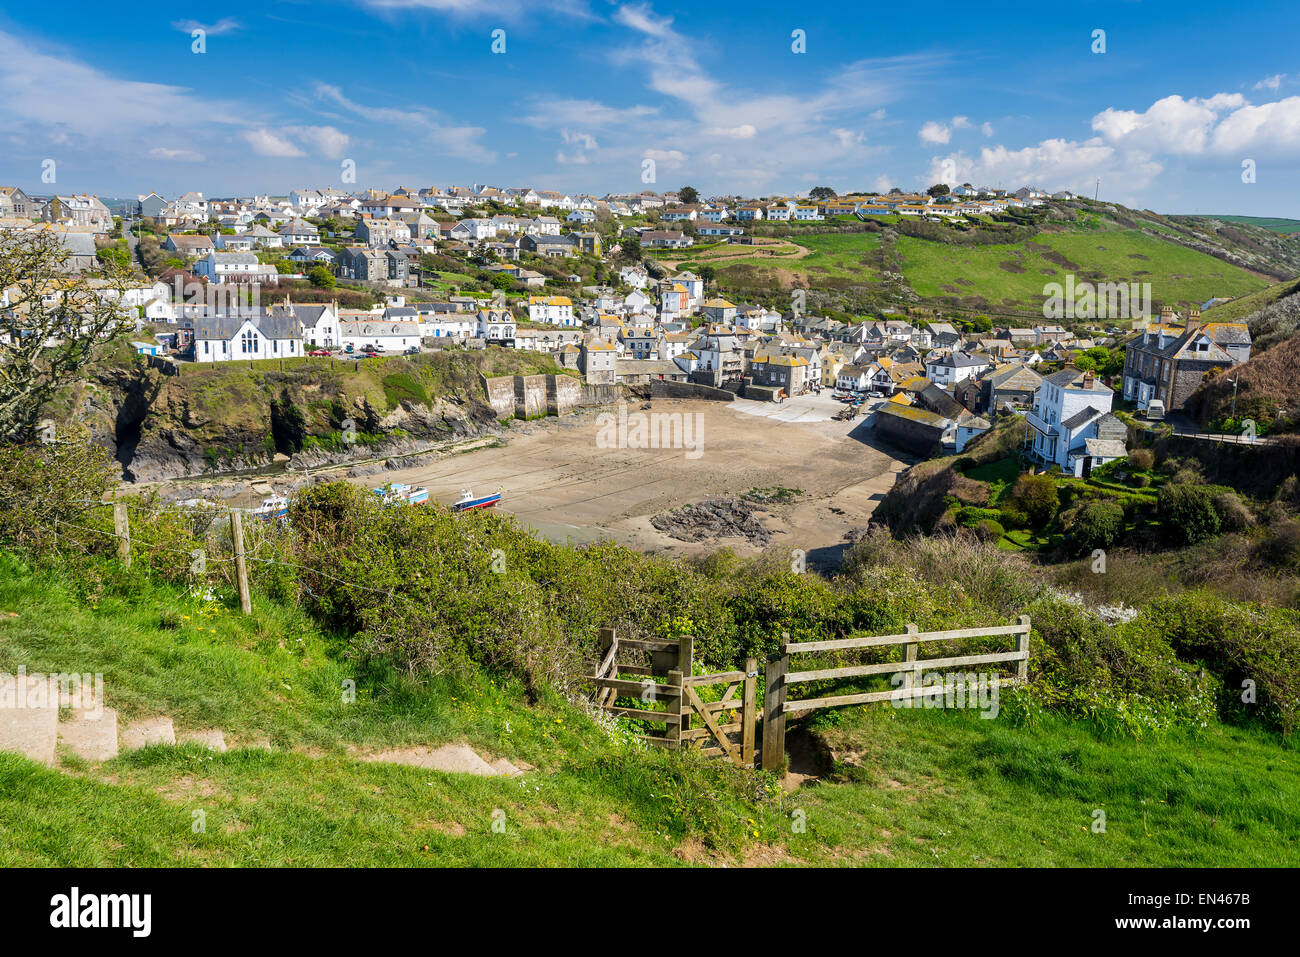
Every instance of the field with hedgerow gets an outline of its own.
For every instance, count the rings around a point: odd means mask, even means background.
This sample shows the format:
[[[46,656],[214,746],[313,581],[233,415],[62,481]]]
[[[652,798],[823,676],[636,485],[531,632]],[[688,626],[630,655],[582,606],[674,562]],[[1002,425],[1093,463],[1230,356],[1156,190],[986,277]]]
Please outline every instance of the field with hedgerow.
[[[294,496],[287,523],[247,529],[253,613],[240,613],[227,516],[128,497],[131,567],[120,560],[112,517],[110,468],[99,451],[73,445],[39,445],[0,452],[0,670],[102,672],[107,703],[128,719],[165,713],[183,728],[223,728],[232,749],[216,754],[190,744],[152,746],[100,763],[63,756],[52,768],[0,754],[0,864],[429,864],[1276,865],[1300,863],[1300,755],[1293,738],[1300,687],[1300,619],[1293,607],[1233,599],[1214,590],[1182,587],[1131,605],[1102,605],[1058,583],[1031,556],[959,528],[901,542],[877,528],[860,539],[836,576],[792,572],[786,556],[741,559],[724,550],[692,561],[649,556],[607,542],[578,549],[539,541],[505,515],[455,515],[443,507],[391,508],[344,482],[314,485]],[[975,712],[864,706],[820,712],[790,730],[798,790],[773,774],[641,745],[635,724],[594,716],[583,681],[605,625],[632,639],[695,635],[696,671],[720,671],[775,652],[783,632],[802,640],[1007,623],[1022,613],[1033,618],[1028,684],[1003,693],[993,720]],[[385,749],[437,746],[452,741],[531,766],[522,777],[474,777],[370,760]],[[191,829],[194,810],[206,812],[206,832]],[[950,643],[955,653],[979,650],[977,640]],[[858,661],[884,660],[890,651],[874,648]],[[839,688],[878,689],[869,677]]]

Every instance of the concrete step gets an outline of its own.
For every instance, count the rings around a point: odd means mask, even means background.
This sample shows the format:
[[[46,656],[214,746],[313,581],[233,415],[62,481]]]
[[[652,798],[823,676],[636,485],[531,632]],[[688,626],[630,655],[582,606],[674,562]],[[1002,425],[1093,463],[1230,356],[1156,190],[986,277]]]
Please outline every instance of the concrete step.
[[[117,757],[119,752],[118,727],[118,715],[112,708],[104,708],[98,712],[81,709],[75,710],[70,718],[58,723],[58,744],[69,752],[85,760],[97,762],[111,760]]]
[[[392,749],[361,756],[362,761],[393,763],[453,773],[462,773],[483,776],[497,776],[503,773],[485,761],[467,744],[448,744],[434,749],[419,747]]]
[[[54,766],[58,732],[58,700],[49,700],[48,687],[41,679],[29,676],[0,675],[0,750],[20,754],[33,761],[50,766]]]
[[[120,749],[126,751],[139,749],[150,745],[165,744],[171,745],[176,743],[176,738],[172,718],[164,716],[136,720],[120,732]]]

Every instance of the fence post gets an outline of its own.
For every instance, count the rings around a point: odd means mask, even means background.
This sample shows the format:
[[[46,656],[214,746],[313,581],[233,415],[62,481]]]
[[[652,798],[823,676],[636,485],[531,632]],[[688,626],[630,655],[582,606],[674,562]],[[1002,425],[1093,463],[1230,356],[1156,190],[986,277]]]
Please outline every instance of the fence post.
[[[251,614],[251,600],[247,573],[241,516],[238,510],[232,508],[230,512],[232,537],[234,547],[235,567],[241,609],[244,614]]]
[[[905,650],[905,660],[910,663],[917,662],[919,651],[919,642],[907,643]],[[903,688],[910,692],[914,687],[914,681],[916,674],[914,667],[904,672]],[[909,635],[918,634],[919,629],[914,623],[908,623],[905,627],[905,633]],[[913,699],[909,699],[909,707]]]
[[[607,671],[603,666],[611,650],[616,644],[616,631],[612,628],[600,628],[599,633],[599,653],[596,678],[610,678],[617,677],[618,669],[615,652],[615,657],[611,659]],[[617,693],[613,689],[597,688],[596,701],[599,706],[606,706],[613,705],[617,697]]]
[[[126,503],[117,502],[113,504],[114,533],[117,539],[117,550],[119,558],[128,570],[131,562],[129,523],[128,512]]]
[[[1018,638],[1017,651],[1024,656],[1018,661],[1017,677],[1020,682],[1027,681],[1028,673],[1028,662],[1031,622],[1030,616],[1026,614],[1018,615],[1018,622],[1023,629]]]
[[[679,641],[678,652],[678,667],[684,676],[689,677],[693,674],[693,662],[694,640],[693,635],[682,635]],[[691,719],[688,714],[681,719],[681,731],[688,731],[691,727]]]
[[[762,769],[775,770],[783,765],[785,748],[785,723],[784,706],[786,693],[785,678],[788,668],[787,633],[783,633],[781,654],[767,662],[765,672],[765,692],[762,749]]]
[[[746,659],[743,692],[742,721],[742,744],[743,766],[752,767],[754,763],[755,751],[756,698],[757,684],[757,660],[751,657]]]
[[[669,748],[680,749],[682,741],[681,734],[685,720],[681,715],[684,706],[683,673],[677,669],[669,670],[668,677],[669,686],[676,686],[676,699],[670,699],[668,711],[677,716],[675,720],[669,720],[666,729],[666,736],[670,741]]]

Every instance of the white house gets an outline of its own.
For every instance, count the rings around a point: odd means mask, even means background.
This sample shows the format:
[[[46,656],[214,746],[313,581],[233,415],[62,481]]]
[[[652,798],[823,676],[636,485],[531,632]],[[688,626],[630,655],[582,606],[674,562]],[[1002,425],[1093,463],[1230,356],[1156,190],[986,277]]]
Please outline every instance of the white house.
[[[340,321],[340,345],[346,349],[349,345],[356,351],[364,351],[368,346],[382,352],[401,352],[410,347],[419,347],[421,343],[421,323],[412,321],[363,320],[363,321]]]
[[[572,300],[564,296],[530,296],[528,302],[529,318],[531,322],[563,326],[574,326],[578,324],[575,318]]]
[[[303,355],[303,340],[301,323],[290,315],[267,315],[260,312],[254,315],[228,315],[205,317],[194,321],[194,361],[199,362],[213,362],[275,358],[291,358]]]
[[[274,266],[259,263],[257,256],[251,253],[227,253],[214,251],[195,262],[193,270],[195,274],[217,281],[224,281],[228,279],[236,281],[246,281],[262,279],[275,280],[279,273]]]
[[[1089,372],[1068,367],[1043,379],[1033,410],[1025,415],[1031,430],[1031,453],[1042,462],[1059,466],[1064,473],[1086,478],[1093,468],[1125,455],[1126,426],[1110,412],[1114,393]]]

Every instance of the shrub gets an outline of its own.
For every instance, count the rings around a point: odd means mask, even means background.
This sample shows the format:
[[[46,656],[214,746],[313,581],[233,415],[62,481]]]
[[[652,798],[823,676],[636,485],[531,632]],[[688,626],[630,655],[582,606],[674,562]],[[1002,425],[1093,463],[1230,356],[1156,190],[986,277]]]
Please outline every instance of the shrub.
[[[1143,474],[1135,474],[1130,476],[1128,483],[1134,487],[1145,488],[1151,486],[1151,480],[1150,476]]]
[[[1005,527],[1012,528],[1028,528],[1029,520],[1027,513],[1022,509],[1013,504],[1007,504],[1000,509],[1000,521]]]
[[[1277,566],[1286,567],[1300,564],[1300,522],[1293,519],[1287,519],[1276,524],[1271,530],[1269,537],[1259,545],[1257,553],[1262,560]]]
[[[1219,516],[1221,527],[1226,531],[1240,531],[1253,524],[1253,517],[1249,508],[1244,504],[1236,493],[1229,491],[1223,491],[1214,495],[1212,500],[1215,509]]]
[[[1049,475],[1031,475],[1025,474],[1018,479],[1012,491],[1012,502],[1025,512],[1033,528],[1041,528],[1048,524],[1057,511],[1059,499],[1055,480]]]
[[[990,519],[982,519],[975,527],[975,531],[980,538],[986,541],[995,541],[1003,536],[1004,532],[1003,526],[997,521]]]
[[[1135,469],[1139,471],[1145,471],[1149,470],[1153,467],[1155,460],[1154,454],[1150,449],[1142,448],[1136,448],[1128,452],[1128,462]]]
[[[1212,490],[1200,485],[1180,484],[1170,484],[1161,489],[1157,498],[1157,516],[1161,522],[1167,539],[1176,544],[1195,544],[1217,535],[1221,529],[1220,513],[1215,509]]]
[[[1082,505],[1076,514],[1070,532],[1076,547],[1081,551],[1091,551],[1098,548],[1108,548],[1115,542],[1123,531],[1125,517],[1123,508],[1119,503],[1109,499],[1098,499],[1089,501]]]

